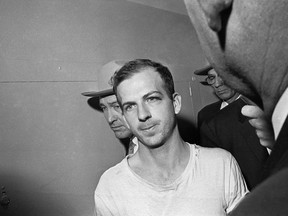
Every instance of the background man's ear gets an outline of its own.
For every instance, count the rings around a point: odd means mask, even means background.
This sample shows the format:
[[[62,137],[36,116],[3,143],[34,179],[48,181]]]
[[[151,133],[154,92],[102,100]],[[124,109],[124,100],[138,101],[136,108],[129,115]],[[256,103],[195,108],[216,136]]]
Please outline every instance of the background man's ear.
[[[229,9],[233,6],[232,5],[233,0],[198,0],[199,4],[204,12],[205,16],[207,20],[208,25],[213,31],[217,32],[221,31],[222,27],[222,15],[224,11]]]

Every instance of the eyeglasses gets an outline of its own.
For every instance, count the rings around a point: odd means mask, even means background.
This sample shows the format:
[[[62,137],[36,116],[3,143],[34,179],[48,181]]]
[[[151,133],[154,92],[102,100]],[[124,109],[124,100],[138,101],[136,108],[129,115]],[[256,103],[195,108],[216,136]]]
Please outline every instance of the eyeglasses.
[[[205,80],[209,85],[213,85],[216,81],[217,78],[218,80],[218,82],[223,82],[222,78],[220,76],[216,75],[217,76],[213,75],[208,75]]]

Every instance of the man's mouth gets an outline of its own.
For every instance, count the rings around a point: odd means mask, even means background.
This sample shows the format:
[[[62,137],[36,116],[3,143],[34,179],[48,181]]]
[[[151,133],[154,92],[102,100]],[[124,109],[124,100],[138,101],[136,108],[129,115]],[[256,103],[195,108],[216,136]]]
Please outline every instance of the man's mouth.
[[[122,130],[124,127],[123,125],[119,125],[117,126],[111,126],[111,129],[114,131]]]
[[[156,124],[152,124],[154,125],[148,125],[142,126],[141,125],[140,130],[144,132],[149,132],[154,130],[156,126]]]
[[[216,91],[219,93],[217,94],[222,94],[226,92],[226,89],[224,89]]]

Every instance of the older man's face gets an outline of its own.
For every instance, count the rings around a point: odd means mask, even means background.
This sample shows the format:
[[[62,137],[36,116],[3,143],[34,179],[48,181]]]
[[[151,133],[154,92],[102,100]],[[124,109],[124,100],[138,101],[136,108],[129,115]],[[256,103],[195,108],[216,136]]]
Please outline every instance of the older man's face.
[[[226,101],[229,103],[235,100],[236,98],[236,92],[231,88],[226,85],[225,84],[222,78],[218,75],[214,69],[213,69],[209,71],[208,70],[207,79],[211,81],[212,81],[211,86],[214,90],[215,94],[222,100]]]
[[[132,132],[128,128],[128,126],[122,115],[122,112],[118,103],[115,95],[109,95],[111,96],[107,96],[100,99],[99,104],[104,114],[104,116],[115,135],[118,139],[122,139],[131,137],[132,136]]]
[[[287,54],[288,50],[287,37],[288,2],[284,0],[255,0],[251,1],[235,0],[184,0],[190,17],[198,35],[199,40],[207,58],[212,65],[220,74],[228,85],[234,88],[239,92],[249,97],[259,104],[262,104],[259,95],[268,94],[269,84],[277,85],[271,79],[268,74],[273,72],[279,68],[279,63],[287,66]],[[266,86],[260,86],[261,84],[266,83]]]

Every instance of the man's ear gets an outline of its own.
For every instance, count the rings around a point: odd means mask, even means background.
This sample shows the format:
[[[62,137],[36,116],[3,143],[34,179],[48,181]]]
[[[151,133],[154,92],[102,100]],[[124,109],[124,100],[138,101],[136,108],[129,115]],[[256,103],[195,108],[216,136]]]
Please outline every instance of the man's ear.
[[[222,29],[223,17],[224,11],[231,9],[233,0],[198,0],[199,4],[201,7],[205,15],[208,25],[212,30],[216,32],[220,32]]]
[[[174,110],[175,114],[178,114],[180,112],[181,108],[181,95],[179,95],[176,91],[173,95],[173,100]]]

